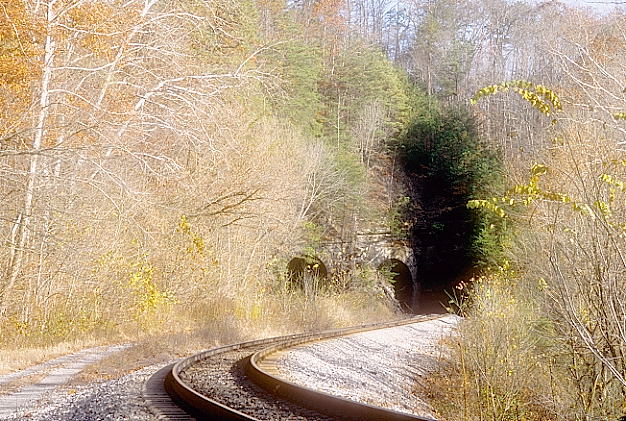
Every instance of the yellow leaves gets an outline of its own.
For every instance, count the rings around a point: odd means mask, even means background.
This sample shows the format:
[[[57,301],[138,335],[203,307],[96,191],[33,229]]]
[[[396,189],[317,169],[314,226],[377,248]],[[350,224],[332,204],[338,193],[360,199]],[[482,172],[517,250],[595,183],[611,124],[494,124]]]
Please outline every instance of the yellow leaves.
[[[201,235],[193,231],[192,227],[186,215],[181,215],[178,225],[177,231],[182,232],[191,244],[183,250],[186,255],[194,261],[197,261],[198,266],[194,263],[195,270],[199,270],[204,273],[208,273],[210,267],[217,267],[220,263],[215,254],[207,244]]]
[[[542,85],[536,85],[534,88],[537,93],[542,96],[553,106],[554,110],[558,111],[562,111],[562,104],[557,94],[552,90]]]
[[[603,201],[599,200],[598,200],[594,202],[594,206],[605,216],[611,216],[612,212],[611,208],[609,204]]]
[[[571,197],[567,195],[560,193],[556,192],[540,191],[540,197],[543,199],[556,202],[565,203],[571,203],[572,201]]]
[[[493,95],[502,92],[507,92],[511,89],[518,94],[535,108],[545,115],[549,115],[554,112],[562,110],[562,104],[557,94],[552,90],[542,85],[535,85],[531,82],[522,80],[513,80],[485,87],[479,90],[470,100],[470,104],[475,104],[483,97]]]
[[[595,214],[592,209],[588,204],[584,203],[580,203],[572,202],[572,207],[574,211],[586,216],[595,217]]]
[[[615,179],[615,178],[608,174],[602,174],[600,177],[601,181],[618,188],[623,192],[626,192],[626,183],[620,180]]]
[[[13,316],[8,318],[8,322],[17,333],[19,335],[24,336],[28,336],[32,334],[32,330],[30,324],[30,323],[21,320]]]
[[[178,226],[181,232],[188,235],[191,233],[191,225],[189,224],[187,216],[183,214],[180,218],[180,222],[179,222]]]
[[[528,90],[533,89],[533,84],[530,82],[522,80],[515,80],[511,81],[506,81],[499,84],[490,85],[479,90],[475,95],[470,101],[474,104],[478,101],[481,97],[496,94],[500,92],[508,92],[512,88],[523,90]]]
[[[199,254],[204,254],[205,252],[206,246],[205,248],[204,240],[200,237],[195,237],[193,238],[193,242],[196,252]]]
[[[548,284],[545,278],[541,277],[538,281],[538,286],[540,291],[547,291],[548,289]]]
[[[32,83],[40,78],[42,65],[41,58],[43,54],[41,46],[42,35],[41,26],[35,18],[28,15],[23,2],[11,0],[0,0],[0,136],[14,130],[29,109],[32,96]]]
[[[207,252],[207,248],[205,244],[204,239],[198,234],[193,232],[190,224],[186,215],[181,215],[181,217],[178,226],[178,230],[190,238],[192,246],[185,248],[186,253],[187,253],[193,257],[206,257]]]
[[[305,267],[305,271],[308,273],[317,273],[320,265],[318,263],[310,264],[312,263],[307,263]]]
[[[545,115],[549,115],[551,110],[550,106],[546,103],[534,92],[524,89],[514,89],[520,96]]]
[[[547,166],[540,164],[536,164],[531,168],[529,180],[527,184],[518,184],[509,189],[503,197],[495,197],[488,200],[469,200],[466,206],[471,209],[476,209],[480,208],[488,210],[492,212],[501,218],[508,217],[507,208],[511,208],[516,205],[529,206],[537,201],[571,204],[574,211],[590,216],[595,217],[595,213],[590,206],[584,203],[579,203],[567,194],[543,189],[539,186],[539,182],[542,176],[546,174],[549,170]],[[599,202],[594,205],[605,215],[610,215],[610,203]]]
[[[470,209],[477,209],[482,208],[490,211],[494,213],[501,218],[505,218],[507,215],[503,208],[497,205],[497,199],[493,198],[492,200],[472,200],[468,201],[467,206]]]
[[[571,205],[570,209],[580,217],[595,220],[602,220],[604,224],[622,235],[626,234],[626,222],[623,217],[620,206],[626,205],[626,182],[608,173],[602,173],[599,177],[600,182],[599,187],[592,199],[571,196],[565,193],[545,189],[540,186],[541,179],[550,169],[544,165],[538,164],[531,167],[529,180],[527,184],[518,184],[509,189],[503,197],[493,198],[486,200],[472,200],[468,202],[467,207],[473,209],[483,208],[490,211],[502,218],[507,218],[514,206],[527,207],[534,203],[536,207],[545,202]],[[552,233],[558,224],[546,224],[545,228]],[[626,166],[626,161],[611,161],[612,165]],[[569,228],[561,226],[563,232],[574,233]],[[574,237],[569,240],[575,242]]]
[[[77,37],[78,45],[92,53],[95,57],[100,58],[112,59],[121,45],[125,33],[136,23],[139,16],[138,4],[127,5],[124,9],[124,13],[120,14],[119,8],[106,2],[86,2],[78,7],[72,8],[67,15],[66,22],[67,32],[66,37]]]
[[[548,170],[548,167],[544,165],[540,164],[535,164],[531,169],[531,176],[540,176],[546,174]]]
[[[617,120],[626,120],[626,112],[620,112],[622,113],[617,113],[613,114],[613,118]]]
[[[152,281],[154,269],[152,265],[145,263],[133,263],[134,271],[130,275],[129,283],[131,287],[136,288],[140,287],[144,284]]]
[[[626,182],[623,181],[607,173],[600,174],[600,180],[604,183],[611,187],[608,190],[608,201],[597,200],[594,205],[599,211],[603,216],[608,217],[613,216],[612,207],[616,202],[618,192],[626,193]],[[624,161],[622,161],[618,164],[625,165]]]
[[[151,311],[176,301],[168,292],[160,290],[155,283],[153,279],[155,270],[154,266],[145,260],[144,256],[132,265],[134,270],[130,274],[128,283],[135,298],[136,315],[137,317],[145,315]]]
[[[539,191],[536,186],[536,180],[534,183],[532,179],[531,178],[528,185],[515,185],[510,191],[510,193],[518,195],[536,196],[539,192]]]
[[[528,186],[519,186],[517,190],[519,190],[523,188],[527,188],[526,194],[531,195],[536,195],[541,193],[537,188],[538,183],[541,176],[547,173],[548,169],[545,165],[535,164],[531,169],[531,175]]]

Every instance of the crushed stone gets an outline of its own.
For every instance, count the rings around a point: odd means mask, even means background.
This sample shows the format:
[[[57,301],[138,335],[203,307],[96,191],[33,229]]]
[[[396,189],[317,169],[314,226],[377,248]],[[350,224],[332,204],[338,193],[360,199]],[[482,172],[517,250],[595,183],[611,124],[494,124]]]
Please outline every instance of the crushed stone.
[[[442,351],[439,341],[451,333],[461,318],[454,315],[447,315],[439,319],[402,326],[360,333],[348,336],[303,345],[278,354],[275,363],[280,377],[299,385],[323,391],[338,396],[360,402],[379,406],[428,418],[434,418],[432,408],[415,393],[416,385],[423,381],[435,367]]]

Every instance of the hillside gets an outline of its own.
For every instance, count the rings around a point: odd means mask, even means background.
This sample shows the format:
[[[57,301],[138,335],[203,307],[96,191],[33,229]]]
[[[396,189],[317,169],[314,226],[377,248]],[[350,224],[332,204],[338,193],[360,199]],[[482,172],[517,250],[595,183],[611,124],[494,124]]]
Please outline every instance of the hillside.
[[[442,420],[614,420],[626,414],[626,271],[625,248],[626,18],[622,2],[598,9],[575,7],[559,2],[485,1],[225,0],[0,0],[0,336],[4,371],[48,355],[91,344],[143,341],[164,350],[179,336],[209,341],[346,325],[446,307],[466,317],[428,391]],[[355,251],[360,237],[374,233],[406,251],[406,263],[387,255],[387,265],[367,265],[346,252],[343,264],[325,267],[325,279],[318,277],[330,243]],[[416,301],[417,290],[430,300]]]

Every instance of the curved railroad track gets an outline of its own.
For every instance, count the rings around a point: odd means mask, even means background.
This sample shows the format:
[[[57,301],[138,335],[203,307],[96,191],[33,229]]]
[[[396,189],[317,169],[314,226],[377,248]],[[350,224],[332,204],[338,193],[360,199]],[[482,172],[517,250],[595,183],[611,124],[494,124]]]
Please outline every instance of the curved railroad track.
[[[299,334],[246,342],[208,350],[181,360],[160,370],[147,381],[144,387],[144,398],[151,411],[161,419],[172,420],[324,420],[390,420],[434,421],[429,419],[353,401],[301,386],[278,377],[273,358],[277,353],[295,346],[372,330],[399,326],[437,319],[443,315],[430,316],[419,316],[395,321],[354,327],[311,334]]]

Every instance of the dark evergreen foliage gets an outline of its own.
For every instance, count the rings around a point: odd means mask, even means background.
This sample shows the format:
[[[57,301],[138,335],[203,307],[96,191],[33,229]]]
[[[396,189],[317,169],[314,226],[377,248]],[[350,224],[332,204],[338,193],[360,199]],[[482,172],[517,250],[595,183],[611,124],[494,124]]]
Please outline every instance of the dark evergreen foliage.
[[[398,145],[405,169],[410,179],[412,204],[406,217],[410,220],[412,228],[411,237],[419,262],[420,278],[427,288],[443,288],[487,266],[501,254],[504,232],[504,222],[496,220],[486,212],[468,209],[466,205],[470,199],[501,190],[503,176],[501,163],[497,154],[479,139],[473,117],[467,111],[456,109],[442,109],[432,106],[417,115]]]

